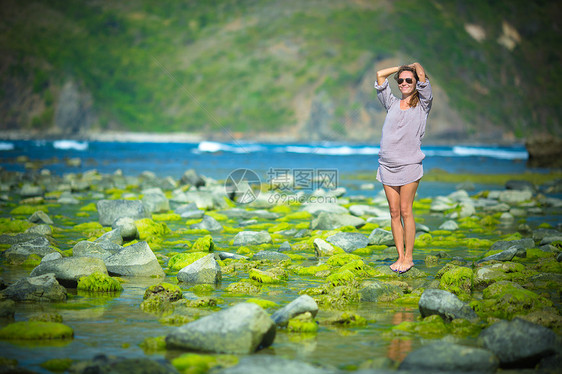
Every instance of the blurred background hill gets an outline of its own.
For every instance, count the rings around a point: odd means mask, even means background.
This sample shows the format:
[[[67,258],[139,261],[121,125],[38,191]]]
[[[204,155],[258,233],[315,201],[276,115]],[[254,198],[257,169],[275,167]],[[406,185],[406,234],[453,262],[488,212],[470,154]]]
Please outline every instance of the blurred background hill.
[[[336,140],[378,142],[385,114],[377,100],[373,84],[378,68],[419,61],[429,74],[436,96],[425,141],[515,143],[537,133],[561,136],[562,59],[561,2],[551,1],[357,0],[218,0],[214,1],[140,0],[105,1],[101,0],[1,0],[0,11],[0,131],[5,134],[51,137],[88,137],[110,132],[196,133],[206,138],[235,138],[298,141]]]

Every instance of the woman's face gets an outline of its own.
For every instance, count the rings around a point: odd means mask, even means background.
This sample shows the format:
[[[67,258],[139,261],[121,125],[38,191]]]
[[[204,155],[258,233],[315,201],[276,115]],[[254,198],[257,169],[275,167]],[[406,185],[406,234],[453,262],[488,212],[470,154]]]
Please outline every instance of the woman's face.
[[[399,77],[398,82],[402,79],[402,83],[399,83],[398,84],[400,90],[403,96],[408,96],[412,94],[415,90],[416,88],[416,80],[415,80],[413,72],[409,71],[404,71],[400,73]],[[410,82],[412,83],[408,83],[408,79]]]

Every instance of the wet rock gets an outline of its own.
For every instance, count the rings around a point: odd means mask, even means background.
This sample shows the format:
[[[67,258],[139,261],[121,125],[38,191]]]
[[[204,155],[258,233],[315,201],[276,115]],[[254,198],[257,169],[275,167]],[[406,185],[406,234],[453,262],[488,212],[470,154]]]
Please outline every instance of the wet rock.
[[[156,257],[150,248],[147,242],[142,241],[123,248],[115,254],[105,259],[105,264],[110,275],[127,276],[158,277],[162,277],[165,275]]]
[[[279,252],[285,252],[290,251],[293,249],[288,241],[286,241],[282,243],[278,249]]]
[[[431,231],[429,227],[420,223],[416,223],[416,232],[420,232],[429,233]]]
[[[519,251],[518,247],[513,246],[501,252],[486,257],[476,262],[477,264],[480,263],[493,260],[498,261],[511,261]]]
[[[115,249],[105,249],[102,243],[86,241],[80,241],[74,245],[73,250],[73,257],[92,257],[99,258],[104,260],[113,255],[117,253],[121,248]]]
[[[546,237],[554,236],[558,236],[562,235],[560,231],[553,229],[540,228],[533,231],[532,237],[535,242],[539,242],[539,243]]]
[[[27,232],[25,233],[20,233],[13,235],[4,234],[0,235],[0,244],[9,244],[11,245],[23,243],[39,238],[43,238],[46,239],[44,236],[36,233],[31,233]]]
[[[403,296],[403,292],[401,288],[395,285],[390,284],[377,281],[371,281],[366,283],[360,291],[361,301],[366,302],[376,302],[383,297],[387,301],[390,299],[395,299],[399,297]]]
[[[247,259],[247,257],[245,256],[234,253],[226,252],[224,252],[220,251],[222,252],[217,252],[217,254],[221,260],[230,259],[236,260]]]
[[[68,257],[55,260],[43,262],[38,266],[32,270],[30,276],[33,277],[51,273],[55,274],[57,281],[66,286],[75,287],[80,277],[87,276],[95,272],[107,274],[107,269],[102,259],[90,257]]]
[[[224,191],[223,189],[222,194],[214,193],[210,191],[194,191],[190,190],[184,193],[183,192],[183,199],[179,202],[195,203],[198,209],[209,210],[217,210],[225,207],[226,203],[224,201]],[[172,200],[178,201],[178,196],[173,195]],[[180,199],[182,196],[179,195]]]
[[[342,248],[346,252],[352,252],[360,248],[368,247],[369,243],[369,239],[364,235],[360,233],[348,232],[340,232],[335,234],[328,237],[326,241],[336,246]]]
[[[80,201],[71,193],[72,192],[66,191],[61,194],[61,196],[57,199],[57,203],[62,204],[72,205],[76,205],[80,204]]]
[[[58,283],[54,274],[50,273],[35,277],[27,277],[19,280],[0,292],[2,297],[16,301],[52,302],[57,302],[66,300],[67,292],[65,288]]]
[[[517,204],[522,203],[531,199],[533,194],[530,190],[506,190],[501,192],[499,197],[499,201],[509,204]]]
[[[145,218],[150,218],[150,213],[145,208],[141,201],[135,200],[101,200],[96,203],[99,216],[99,221],[102,226],[111,226],[118,218],[128,217],[134,220],[137,220]]]
[[[263,374],[264,370],[269,374],[287,374],[291,373],[322,374],[336,374],[341,372],[336,370],[318,367],[312,365],[308,363],[283,358],[271,355],[252,355],[248,356],[242,357],[239,363],[235,366],[221,370],[219,374]]]
[[[271,220],[275,220],[279,218],[280,218],[280,214],[261,209],[259,210],[248,211],[248,215],[250,218],[255,217],[259,219]]]
[[[534,240],[530,238],[524,238],[524,239],[508,241],[497,241],[491,246],[490,250],[506,250],[512,247],[519,249],[516,255],[520,257],[524,254],[526,249],[533,248],[535,244]]]
[[[307,295],[302,295],[274,313],[271,318],[276,325],[282,326],[286,326],[289,320],[301,314],[308,312],[314,317],[318,311],[318,306],[315,300],[311,297]]]
[[[456,208],[457,204],[453,199],[446,197],[442,196],[438,196],[433,199],[430,207],[430,211],[435,212],[444,212],[451,209]]]
[[[210,254],[196,261],[180,270],[177,275],[177,279],[181,282],[203,284],[215,284],[220,282],[222,278],[222,275],[220,266],[215,259],[215,254]]]
[[[547,236],[543,237],[544,238],[540,241],[539,245],[544,245],[551,244],[555,242],[562,242],[562,233],[559,233],[561,234]]]
[[[490,213],[507,212],[510,210],[510,206],[508,204],[504,203],[500,203],[495,205],[490,206],[486,206],[484,209],[485,211]]]
[[[129,217],[122,217],[117,219],[113,222],[111,226],[113,230],[118,230],[123,242],[124,241],[131,241],[139,238],[139,233],[136,225],[135,224],[133,219]]]
[[[21,243],[12,245],[9,249],[3,252],[3,256],[10,262],[23,262],[29,255],[33,254],[38,255],[42,257],[50,253],[57,251],[50,243],[46,238],[42,237],[35,237],[34,239]]]
[[[174,211],[175,213],[180,215],[182,218],[193,219],[199,219],[203,217],[206,211],[199,209],[195,203],[191,203],[189,204],[184,204],[177,207]]]
[[[254,232],[256,231],[241,231],[234,237],[233,242],[233,246],[241,246],[256,245],[272,243],[272,239],[270,234],[266,231]]]
[[[147,211],[150,213],[155,213],[166,212],[170,210],[170,206],[169,201],[164,194],[160,188],[151,188],[142,191],[143,196],[142,199],[142,203]]]
[[[399,366],[399,370],[411,370],[414,372],[456,372],[494,373],[498,367],[498,358],[491,352],[484,349],[454,344],[442,341],[426,345],[408,354]]]
[[[62,259],[62,254],[59,252],[54,252],[44,256],[41,260],[41,262],[45,262],[50,261]]]
[[[50,226],[46,224],[39,224],[34,226],[33,226],[26,230],[25,232],[39,235],[44,236],[51,236],[52,234],[52,230]]]
[[[99,243],[106,242],[104,241],[110,242],[120,247],[123,243],[123,239],[119,230],[115,229],[108,232],[107,232],[97,239],[96,238],[95,242]]]
[[[188,185],[193,186],[197,188],[205,186],[206,183],[202,176],[197,173],[195,169],[189,169],[185,171],[180,180],[181,185]]]
[[[542,326],[529,322],[519,318],[516,318],[511,321],[500,321],[482,331],[478,338],[479,345],[491,351],[499,358],[501,367],[506,368],[533,368],[543,358],[555,354],[556,334],[551,330]]]
[[[330,256],[334,254],[335,250],[333,246],[324,240],[320,238],[316,238],[313,242],[314,250],[315,248],[315,253],[317,257]]]
[[[453,220],[449,220],[447,221],[446,221],[439,226],[439,230],[443,230],[454,231],[458,229],[459,228],[458,224],[454,221]]]
[[[16,305],[14,301],[9,299],[7,300],[0,300],[0,319],[13,319],[15,314],[15,307]]]
[[[187,350],[234,354],[249,354],[271,345],[275,339],[276,329],[275,323],[260,306],[252,303],[241,303],[232,307],[201,318],[178,328],[165,337],[167,347]]]
[[[44,212],[40,210],[35,212],[28,218],[28,221],[34,223],[38,224],[42,224],[53,225],[54,223],[50,217]]]
[[[368,238],[368,241],[369,245],[385,245],[390,246],[394,245],[394,239],[392,233],[393,232],[387,231],[379,228],[375,228],[371,233]]]
[[[210,232],[219,232],[223,230],[223,226],[214,218],[210,216],[206,215],[204,215],[202,221],[198,223],[194,224],[190,226],[191,229],[195,229],[206,230]]]
[[[311,225],[311,230],[330,230],[337,229],[344,226],[351,226],[359,228],[365,225],[365,221],[358,217],[353,216],[349,214],[339,214],[333,213],[321,212],[317,217],[312,220]]]
[[[457,296],[450,292],[444,290],[434,289],[426,289],[421,296],[418,306],[422,317],[426,317],[432,315],[439,315],[445,320],[452,320],[458,318],[470,320],[475,320],[479,318],[469,305],[461,301]]]
[[[102,355],[95,356],[92,360],[74,362],[69,369],[69,373],[74,374],[110,373],[121,374],[153,373],[156,374],[179,374],[177,370],[169,363],[163,360],[159,361],[146,358],[126,358]]]
[[[252,260],[263,260],[276,262],[290,260],[290,257],[286,254],[273,251],[268,251],[264,250],[264,251],[257,252],[257,253],[253,255]]]

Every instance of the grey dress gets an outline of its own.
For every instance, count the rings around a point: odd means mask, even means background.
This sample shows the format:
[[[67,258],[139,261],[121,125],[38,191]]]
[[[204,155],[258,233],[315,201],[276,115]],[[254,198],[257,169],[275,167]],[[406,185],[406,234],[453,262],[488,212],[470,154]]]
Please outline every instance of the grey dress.
[[[377,90],[377,97],[387,111],[387,115],[383,126],[379,154],[379,165],[376,178],[385,185],[392,186],[402,186],[419,180],[423,175],[422,160],[426,157],[421,150],[421,142],[424,136],[427,118],[431,108],[433,98],[431,86],[427,78],[425,82],[417,82],[416,86],[420,101],[416,107],[405,110],[400,109],[400,99],[392,94],[388,79],[380,86],[376,81],[374,86]]]

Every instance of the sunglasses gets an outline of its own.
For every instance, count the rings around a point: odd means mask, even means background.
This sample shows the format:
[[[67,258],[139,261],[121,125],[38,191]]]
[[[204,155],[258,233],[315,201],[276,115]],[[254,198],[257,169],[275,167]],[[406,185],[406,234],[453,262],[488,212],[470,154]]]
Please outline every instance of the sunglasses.
[[[404,80],[409,84],[411,84],[413,82],[412,78],[408,78],[402,79],[404,78],[401,78],[397,79],[398,84],[402,84]]]

